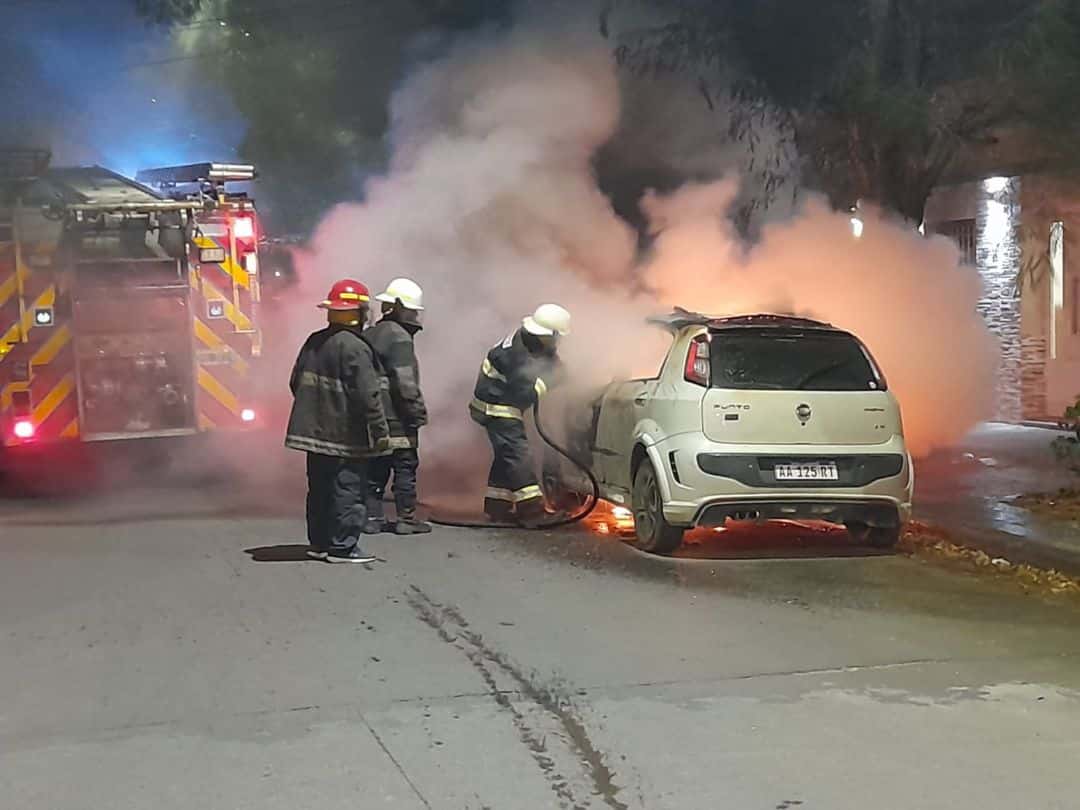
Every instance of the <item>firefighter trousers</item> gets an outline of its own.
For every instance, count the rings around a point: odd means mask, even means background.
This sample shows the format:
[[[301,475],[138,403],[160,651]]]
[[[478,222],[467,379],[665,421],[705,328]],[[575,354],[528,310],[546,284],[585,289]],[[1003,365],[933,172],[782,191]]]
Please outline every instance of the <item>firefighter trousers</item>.
[[[372,459],[370,471],[370,496],[374,508],[370,509],[373,519],[382,517],[382,500],[393,475],[393,491],[398,519],[411,520],[415,518],[417,499],[417,472],[419,464],[417,448],[402,448],[394,450],[391,454]]]
[[[306,508],[308,541],[313,548],[322,551],[348,552],[356,546],[366,521],[369,466],[367,459],[333,457],[314,453],[307,453],[308,490]]]
[[[520,419],[504,418],[491,418],[484,425],[493,450],[494,457],[488,480],[488,487],[484,504],[485,513],[496,519],[506,519],[515,514],[520,518],[536,517],[544,513],[543,495],[533,464],[524,423]]]

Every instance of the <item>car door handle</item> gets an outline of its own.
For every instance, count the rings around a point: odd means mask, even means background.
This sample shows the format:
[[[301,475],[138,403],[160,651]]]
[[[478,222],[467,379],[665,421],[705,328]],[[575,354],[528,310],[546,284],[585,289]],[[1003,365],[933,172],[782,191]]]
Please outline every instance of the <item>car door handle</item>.
[[[647,396],[643,395],[642,396],[636,397],[633,401],[635,406],[642,407],[647,403]]]

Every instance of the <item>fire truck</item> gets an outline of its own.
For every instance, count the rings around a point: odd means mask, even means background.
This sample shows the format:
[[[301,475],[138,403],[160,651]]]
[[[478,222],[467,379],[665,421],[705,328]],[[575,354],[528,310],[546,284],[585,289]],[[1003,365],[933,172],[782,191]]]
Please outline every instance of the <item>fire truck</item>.
[[[0,150],[0,459],[61,442],[93,442],[191,436],[209,431],[254,428],[260,420],[256,371],[262,349],[259,325],[258,226],[254,205],[246,194],[230,191],[229,184],[255,179],[254,167],[216,162],[141,171],[134,181],[101,167],[52,168],[48,152],[40,150]]]

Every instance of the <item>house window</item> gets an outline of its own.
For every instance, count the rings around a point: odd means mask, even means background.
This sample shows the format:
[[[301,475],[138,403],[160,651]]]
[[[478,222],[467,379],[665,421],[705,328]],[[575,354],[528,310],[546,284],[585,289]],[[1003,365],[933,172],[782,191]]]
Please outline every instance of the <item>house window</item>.
[[[1050,266],[1050,315],[1049,320],[1050,342],[1050,357],[1054,360],[1057,356],[1057,325],[1059,315],[1064,307],[1064,277],[1065,273],[1064,254],[1064,222],[1051,222],[1049,237],[1048,253]]]
[[[975,219],[968,219],[948,221],[938,224],[936,228],[937,233],[951,238],[956,244],[961,254],[961,261],[966,264],[974,265],[976,261]]]

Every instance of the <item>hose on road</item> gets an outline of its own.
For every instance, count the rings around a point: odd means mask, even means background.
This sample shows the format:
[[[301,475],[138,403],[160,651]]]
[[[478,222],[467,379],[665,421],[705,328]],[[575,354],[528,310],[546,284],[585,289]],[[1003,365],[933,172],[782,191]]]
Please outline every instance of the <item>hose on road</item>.
[[[540,415],[540,405],[539,400],[533,409],[533,417],[537,432],[541,439],[552,449],[567,460],[587,476],[592,490],[584,505],[574,514],[558,516],[554,519],[526,525],[516,522],[474,521],[442,518],[435,514],[427,517],[431,523],[442,526],[462,528],[517,529],[524,528],[536,530],[543,530],[566,526],[579,522],[591,514],[598,504],[600,497],[599,484],[592,470],[573,456],[570,452],[559,445],[544,429]]]

